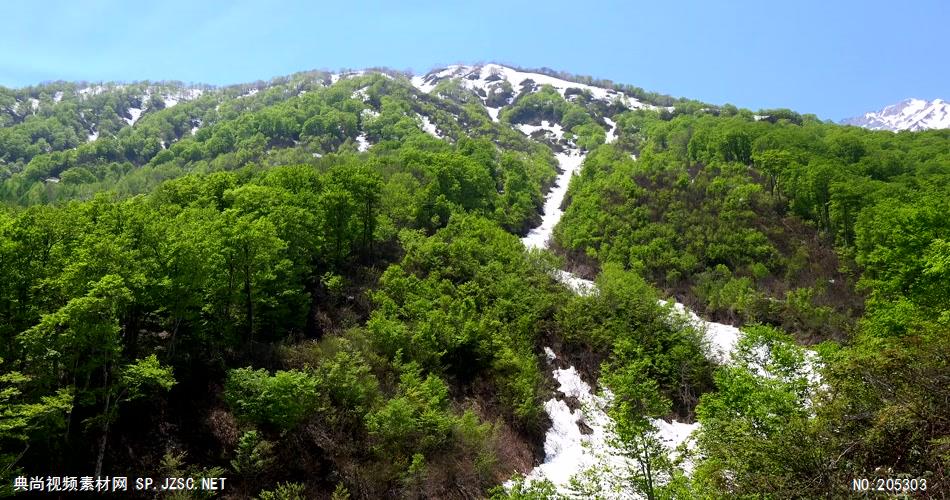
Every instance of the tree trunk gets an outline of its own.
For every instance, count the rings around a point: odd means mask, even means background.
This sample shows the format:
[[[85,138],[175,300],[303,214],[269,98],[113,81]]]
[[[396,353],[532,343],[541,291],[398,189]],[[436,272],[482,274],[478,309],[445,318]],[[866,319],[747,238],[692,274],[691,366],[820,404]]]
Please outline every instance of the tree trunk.
[[[656,500],[653,484],[651,457],[649,451],[649,446],[644,436],[640,436],[633,439],[637,458],[640,463],[641,470],[644,475],[646,491],[647,500]]]
[[[181,318],[176,316],[173,329],[170,336],[169,349],[169,356],[173,358],[175,353],[177,335],[181,321]]]
[[[247,338],[249,345],[253,338],[254,324],[254,313],[252,295],[252,290],[250,274],[250,269],[245,269],[244,289],[245,299],[245,303],[247,318]]]
[[[320,302],[324,298],[323,286],[319,277],[320,275],[319,271],[315,271],[311,277],[306,282],[305,289],[310,297],[309,309],[306,320],[304,333],[307,338],[314,338],[319,339],[323,337],[323,332],[317,321],[317,317],[320,311]]]
[[[111,391],[109,387],[109,371],[108,366],[104,369],[104,387],[106,391],[106,396],[103,414],[102,434],[99,443],[99,447],[95,470],[95,477],[101,476],[103,462],[106,448],[109,429],[109,425],[110,419],[109,414],[111,410]]]

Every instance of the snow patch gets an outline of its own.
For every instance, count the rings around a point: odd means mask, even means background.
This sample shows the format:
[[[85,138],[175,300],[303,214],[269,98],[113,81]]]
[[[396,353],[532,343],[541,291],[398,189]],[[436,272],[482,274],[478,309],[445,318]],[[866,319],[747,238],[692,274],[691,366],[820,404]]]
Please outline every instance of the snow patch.
[[[369,97],[364,88],[361,88],[356,90],[351,94],[351,98],[360,100],[363,102],[369,101]]]
[[[453,65],[439,71],[422,76],[415,76],[410,79],[410,82],[421,91],[425,93],[430,93],[438,84],[442,80],[450,77],[463,66]]]
[[[704,320],[683,304],[678,302],[673,302],[672,307],[676,315],[686,320],[688,324],[700,331],[709,342],[709,349],[707,357],[716,361],[722,365],[729,362],[735,349],[741,333],[738,327]],[[670,302],[660,299],[659,303],[665,306]]]
[[[132,118],[124,118],[125,121],[131,126],[140,118],[144,110],[141,108],[131,107],[128,111]],[[143,106],[144,108],[144,103]]]
[[[98,95],[106,91],[106,87],[102,85],[97,85],[93,87],[87,87],[77,90],[81,97],[85,98],[86,97]],[[116,88],[121,88],[120,86]]]
[[[794,349],[801,349],[803,358],[801,363],[789,370],[784,367],[774,371],[772,350],[778,345],[771,343],[760,343],[747,350],[734,356],[732,362],[741,365],[760,378],[778,380],[788,383],[796,381],[804,381],[809,389],[806,393],[801,394],[801,404],[808,409],[812,408],[814,396],[818,393],[826,391],[829,387],[823,381],[819,371],[823,365],[819,355],[815,352],[806,348],[801,348],[796,345],[790,346]]]
[[[431,83],[427,82],[426,77],[422,76],[413,76],[410,80],[411,84],[418,89],[424,93],[428,93],[432,91],[436,85],[436,83]]]
[[[563,399],[552,398],[543,405],[553,424],[546,434],[544,443],[545,459],[526,476],[525,483],[540,480],[549,479],[562,492],[568,490],[570,479],[577,474],[606,466],[608,470],[618,471],[627,469],[630,464],[621,451],[610,444],[614,438],[613,431],[614,423],[605,411],[609,403],[609,395],[601,396],[595,395],[588,384],[583,381],[574,366],[563,369],[553,369],[553,376],[559,385],[558,390],[565,398],[576,398],[582,407],[573,411]],[[615,478],[600,478],[615,488],[618,484],[611,484]],[[589,432],[583,432],[579,423],[584,424]],[[550,355],[555,354],[548,348]]]
[[[546,196],[543,210],[542,221],[539,226],[531,230],[522,240],[523,244],[529,248],[546,248],[554,228],[565,213],[561,208],[571,177],[579,171],[586,155],[577,150],[569,150],[565,152],[555,154],[561,169],[561,172],[556,179],[554,184]]]
[[[694,448],[695,442],[692,434],[700,428],[700,422],[689,423],[685,423],[673,420],[669,422],[662,419],[650,419],[657,432],[657,437],[661,443],[669,450],[670,458],[674,462],[680,458],[677,450],[682,444],[686,443],[686,447],[690,450]],[[685,459],[681,462],[682,471],[688,476],[691,475],[694,465],[691,460]]]
[[[514,126],[516,128],[527,136],[531,137],[534,132],[543,131],[548,135],[552,135],[557,142],[564,138],[564,131],[562,126],[557,123],[551,123],[547,121],[542,121],[540,126],[525,124],[518,124]]]
[[[358,146],[358,151],[363,152],[367,151],[371,145],[367,139],[365,133],[361,133],[356,139]]]
[[[591,295],[597,291],[594,281],[582,278],[570,272],[562,270],[557,270],[555,273],[555,278],[575,293],[582,296],[586,296]]]
[[[616,141],[617,137],[617,124],[611,119],[607,117],[604,117],[604,122],[611,128],[607,132],[606,143],[612,143]]]
[[[185,100],[193,100],[197,99],[203,95],[203,90],[199,88],[194,88],[190,89],[185,89],[182,93],[182,98]]]
[[[435,124],[431,122],[428,116],[417,114],[417,116],[421,119],[422,125],[422,129],[426,132],[435,137],[440,139],[445,138],[439,132]]]
[[[553,424],[546,434],[544,443],[545,457],[543,463],[534,468],[525,478],[526,483],[542,480],[550,480],[561,493],[569,493],[571,478],[589,473],[594,473],[587,476],[597,482],[606,498],[631,499],[641,497],[630,490],[626,478],[627,472],[637,465],[613,444],[617,441],[614,421],[606,412],[613,398],[612,393],[605,388],[602,395],[596,395],[574,367],[564,369],[554,368],[551,375],[558,384],[558,391],[564,399],[553,398],[544,403],[544,408]],[[655,430],[655,436],[668,450],[673,460],[678,458],[675,449],[685,442],[689,448],[689,440],[699,424],[686,424],[678,422],[667,422],[661,419],[649,419]],[[558,358],[551,347],[544,347],[545,357],[552,363]],[[568,398],[580,404],[580,408],[573,411],[567,403]],[[685,464],[684,468],[691,470],[692,464]]]

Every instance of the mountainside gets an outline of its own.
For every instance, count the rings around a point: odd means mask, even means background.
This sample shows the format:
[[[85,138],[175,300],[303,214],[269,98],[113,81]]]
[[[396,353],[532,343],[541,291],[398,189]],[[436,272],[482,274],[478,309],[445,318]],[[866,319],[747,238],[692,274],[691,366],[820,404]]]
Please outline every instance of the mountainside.
[[[842,497],[852,494],[852,479],[889,471],[937,489],[948,477],[950,374],[946,361],[950,288],[950,129],[888,135],[829,123],[786,109],[748,110],[665,96],[626,85],[542,69],[529,70],[494,64],[449,66],[416,76],[386,69],[304,73],[226,88],[165,82],[87,84],[60,82],[0,91],[0,483],[0,496],[23,488],[33,476],[228,477],[222,498],[643,498]],[[206,498],[198,492],[179,491],[174,498]]]
[[[940,98],[932,101],[910,98],[895,104],[887,106],[879,111],[866,113],[862,116],[841,120],[841,124],[857,126],[873,130],[881,130],[900,131],[905,130],[914,131],[950,128],[950,104]]]

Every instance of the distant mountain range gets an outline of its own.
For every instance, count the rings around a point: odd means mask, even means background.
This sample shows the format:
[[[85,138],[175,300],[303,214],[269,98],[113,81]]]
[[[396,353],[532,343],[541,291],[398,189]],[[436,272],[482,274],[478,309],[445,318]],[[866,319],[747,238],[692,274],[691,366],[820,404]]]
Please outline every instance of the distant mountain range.
[[[914,98],[910,98],[885,107],[879,111],[866,113],[861,116],[841,120],[841,124],[857,126],[873,130],[883,130],[900,131],[905,130],[914,131],[950,128],[950,104],[940,98],[929,101]]]

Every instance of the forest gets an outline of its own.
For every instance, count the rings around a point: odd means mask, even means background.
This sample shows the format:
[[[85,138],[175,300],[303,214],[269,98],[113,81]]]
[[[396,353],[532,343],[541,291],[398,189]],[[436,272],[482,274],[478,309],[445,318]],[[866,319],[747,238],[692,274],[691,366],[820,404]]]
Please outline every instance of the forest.
[[[218,88],[169,82],[91,84],[57,82],[0,92],[0,495],[14,495],[14,478],[26,475],[228,477],[224,498],[613,498],[598,481],[577,477],[570,492],[525,477],[544,457],[545,434],[552,423],[544,405],[556,392],[544,351],[549,346],[610,394],[617,447],[631,459],[623,488],[644,498],[808,498],[849,496],[854,477],[920,478],[937,498],[950,486],[950,131],[878,132],[836,125],[785,109],[755,111],[672,98],[609,82],[547,71],[538,74],[611,89],[640,100],[635,110],[585,90],[524,83],[481,96],[461,79],[447,78],[423,93],[401,72],[381,69],[340,74],[312,71],[264,82]],[[526,250],[519,238],[541,222],[544,200],[561,168],[555,155],[569,149],[587,156],[570,184],[550,250]],[[708,357],[704,331],[676,316],[660,299],[680,301],[704,318],[739,326],[744,334],[728,363]],[[692,442],[673,460],[652,435],[651,418],[700,423]],[[596,293],[578,295],[553,278],[561,267],[596,282]],[[556,122],[559,132],[525,134],[520,127]],[[209,498],[214,492],[178,491],[160,498]]]

